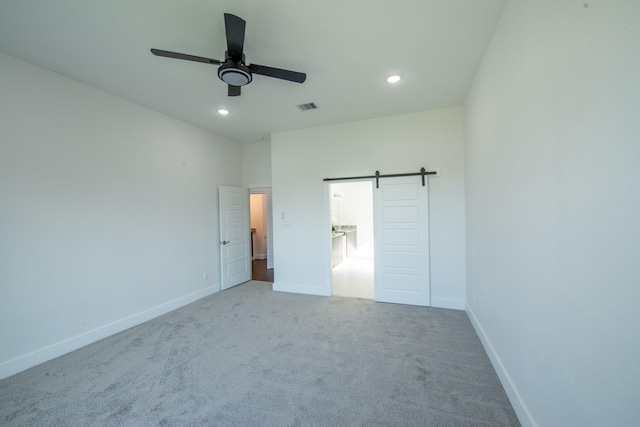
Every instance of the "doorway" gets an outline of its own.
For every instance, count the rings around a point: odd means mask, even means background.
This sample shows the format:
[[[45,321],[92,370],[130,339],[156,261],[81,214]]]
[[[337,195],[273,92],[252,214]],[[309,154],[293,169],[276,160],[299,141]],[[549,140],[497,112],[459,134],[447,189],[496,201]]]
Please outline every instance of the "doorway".
[[[371,298],[380,302],[426,306],[430,305],[429,208],[427,181],[414,178],[414,174],[382,176],[374,190],[374,181],[361,178],[347,178],[336,184],[328,184],[326,188],[326,224],[332,227],[328,247],[332,249],[327,255],[327,266],[332,268],[329,283],[331,295]],[[357,239],[356,256],[349,256],[348,230],[357,228]],[[362,217],[371,224],[371,239],[361,236],[367,228],[359,225]],[[359,188],[350,184],[361,183]]]
[[[249,205],[250,227],[252,271],[252,280],[274,282],[273,257],[273,244],[271,238],[272,232],[271,205],[271,188],[253,188],[249,190]]]
[[[332,238],[331,236],[332,295],[370,299],[374,299],[374,250],[373,227],[373,181],[353,181],[330,184]]]

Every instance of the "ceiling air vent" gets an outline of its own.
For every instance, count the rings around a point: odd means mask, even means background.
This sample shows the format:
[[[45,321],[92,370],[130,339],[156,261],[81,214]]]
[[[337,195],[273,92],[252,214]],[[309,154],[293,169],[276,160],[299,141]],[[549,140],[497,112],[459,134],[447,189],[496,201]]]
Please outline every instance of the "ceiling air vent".
[[[301,111],[305,111],[317,109],[319,107],[313,102],[309,103],[297,105],[297,106]]]

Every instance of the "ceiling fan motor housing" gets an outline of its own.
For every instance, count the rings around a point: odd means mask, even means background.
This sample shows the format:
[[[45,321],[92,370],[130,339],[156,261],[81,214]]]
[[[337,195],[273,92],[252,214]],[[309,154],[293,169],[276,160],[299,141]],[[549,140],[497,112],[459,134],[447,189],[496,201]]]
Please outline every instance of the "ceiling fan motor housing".
[[[227,50],[226,55],[226,60],[218,69],[218,74],[219,78],[229,85],[236,86],[244,86],[252,81],[252,75],[248,67],[244,65],[244,54],[236,55],[230,54]]]

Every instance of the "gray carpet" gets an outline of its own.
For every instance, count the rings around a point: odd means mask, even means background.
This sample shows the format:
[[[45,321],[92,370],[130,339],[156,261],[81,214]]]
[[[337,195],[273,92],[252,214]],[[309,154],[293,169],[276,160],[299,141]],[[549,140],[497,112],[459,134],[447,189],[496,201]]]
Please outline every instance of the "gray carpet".
[[[56,359],[0,381],[0,426],[136,426],[140,425],[191,426],[518,426],[518,420],[465,313],[460,311],[376,303],[370,300],[336,297],[327,298],[272,292],[269,283],[249,282],[207,298]]]

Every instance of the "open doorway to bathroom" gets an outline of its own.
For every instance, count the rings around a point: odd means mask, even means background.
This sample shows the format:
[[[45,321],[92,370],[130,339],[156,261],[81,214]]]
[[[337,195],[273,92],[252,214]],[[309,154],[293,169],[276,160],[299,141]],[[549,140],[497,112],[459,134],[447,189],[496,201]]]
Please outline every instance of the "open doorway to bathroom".
[[[252,280],[264,281],[273,283],[274,279],[273,260],[273,245],[271,239],[272,232],[271,205],[271,188],[252,188],[249,195],[250,197],[249,204],[251,237]]]
[[[332,279],[332,295],[372,299],[374,298],[374,259],[373,222],[373,181],[354,181],[330,184],[332,236],[331,253]]]

